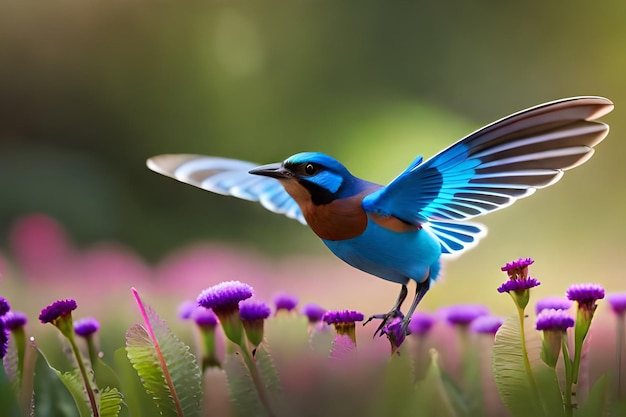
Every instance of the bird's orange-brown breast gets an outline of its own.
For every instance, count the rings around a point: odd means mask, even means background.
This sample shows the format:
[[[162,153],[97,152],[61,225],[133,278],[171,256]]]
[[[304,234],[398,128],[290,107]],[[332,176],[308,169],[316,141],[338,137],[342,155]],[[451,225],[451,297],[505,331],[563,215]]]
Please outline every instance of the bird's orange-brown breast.
[[[291,180],[282,180],[283,187],[299,205],[309,226],[320,238],[328,240],[343,240],[352,238],[360,235],[366,229],[368,219],[366,214],[362,207],[362,200],[364,196],[372,192],[380,186],[373,187],[355,195],[347,198],[337,199],[327,204],[317,205],[312,202],[309,191],[295,181]]]

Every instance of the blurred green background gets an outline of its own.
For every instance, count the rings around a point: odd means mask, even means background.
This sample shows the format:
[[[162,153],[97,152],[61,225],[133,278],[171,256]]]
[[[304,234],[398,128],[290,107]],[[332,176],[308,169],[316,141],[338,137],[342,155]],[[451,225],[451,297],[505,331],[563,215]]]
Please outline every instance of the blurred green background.
[[[561,182],[512,207],[480,219],[491,231],[480,246],[447,266],[443,290],[433,291],[428,305],[436,306],[451,301],[483,301],[504,278],[498,267],[519,256],[531,256],[538,261],[533,271],[544,283],[545,293],[562,293],[569,282],[597,281],[611,290],[625,289],[621,279],[624,250],[626,179],[623,169],[625,123],[621,104],[626,100],[626,3],[622,1],[518,2],[480,1],[469,2],[285,1],[184,1],[111,0],[39,2],[0,0],[0,231],[2,251],[11,255],[7,236],[15,219],[29,212],[44,213],[60,221],[80,247],[104,240],[124,242],[152,263],[187,243],[206,240],[244,246],[276,259],[298,254],[314,255],[339,266],[314,235],[298,223],[270,213],[254,204],[209,194],[150,172],[144,161],[154,154],[183,152],[225,156],[269,164],[303,150],[323,151],[343,161],[355,175],[386,184],[419,154],[428,157],[481,126],[526,107],[559,98],[578,95],[602,95],[614,100],[617,109],[602,120],[611,125],[611,133],[587,164],[567,174]],[[397,287],[369,278],[362,283],[394,293]],[[386,309],[393,299],[379,301],[373,310]]]

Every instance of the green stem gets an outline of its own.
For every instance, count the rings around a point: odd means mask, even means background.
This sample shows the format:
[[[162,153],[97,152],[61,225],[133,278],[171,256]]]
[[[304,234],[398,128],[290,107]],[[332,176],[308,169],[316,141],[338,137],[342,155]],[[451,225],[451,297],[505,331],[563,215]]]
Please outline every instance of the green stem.
[[[585,339],[590,327],[592,316],[585,310],[578,308],[577,317],[575,326],[574,345],[574,356],[572,365],[572,369],[570,389],[571,396],[570,405],[571,409],[577,408],[577,387],[579,376],[583,347]]]
[[[567,345],[567,338],[563,336],[562,343],[562,354],[565,367],[565,375],[566,379],[565,384],[565,392],[563,396],[564,409],[566,417],[572,417],[573,412],[572,401],[572,396],[573,368],[572,362]]]
[[[271,407],[266,389],[264,385],[258,370],[256,362],[248,350],[245,346],[240,346],[240,351],[242,354],[245,363],[250,373],[253,383],[255,386],[260,400],[262,405],[265,409],[268,416],[271,417],[276,417]]]
[[[72,334],[68,338],[74,354],[76,358],[81,375],[82,376],[89,399],[93,413],[93,417],[99,417],[99,413],[97,403],[89,380],[89,376],[83,360],[82,355]]]
[[[573,363],[572,378],[572,382],[574,386],[578,383],[578,379],[580,367],[581,357],[582,351],[582,347],[575,346],[575,350]],[[575,392],[573,392],[573,395],[575,395]]]
[[[524,308],[521,307],[516,303],[518,314],[520,329],[520,333],[522,353],[523,358],[526,371],[533,394],[535,398],[539,401],[544,415],[548,415],[546,406],[539,390],[536,383],[532,370],[528,356],[527,345],[526,347],[525,324],[525,315]]]
[[[95,342],[93,338],[93,336],[90,336],[86,337],[86,342],[88,350],[88,354],[92,369],[95,369],[98,359],[99,361],[98,351],[96,348]]]
[[[575,327],[574,348],[575,346],[573,365],[572,382],[574,386],[578,383],[579,372],[583,346],[585,339],[590,327],[593,316],[593,312],[582,308],[579,305]],[[576,394],[575,389],[573,393],[574,397]]]
[[[202,370],[204,371],[211,367],[219,367],[220,364],[216,356],[215,336],[215,332],[213,329],[209,330],[200,328],[200,332],[202,341]]]

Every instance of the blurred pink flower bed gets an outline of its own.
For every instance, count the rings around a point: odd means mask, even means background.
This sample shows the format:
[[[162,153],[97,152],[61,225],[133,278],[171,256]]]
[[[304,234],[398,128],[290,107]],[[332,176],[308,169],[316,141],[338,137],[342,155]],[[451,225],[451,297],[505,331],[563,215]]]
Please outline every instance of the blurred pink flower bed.
[[[299,304],[316,303],[328,309],[355,309],[363,312],[365,316],[386,311],[397,294],[397,286],[371,277],[344,264],[330,256],[322,258],[295,256],[279,260],[274,260],[253,251],[218,243],[199,242],[173,251],[154,265],[148,263],[132,249],[115,242],[101,242],[85,248],[77,248],[62,226],[55,220],[43,214],[31,214],[21,218],[12,226],[9,238],[10,254],[0,254],[1,291],[3,296],[11,299],[13,308],[26,312],[30,317],[36,317],[40,309],[55,299],[75,298],[80,306],[80,315],[100,317],[103,321],[116,320],[125,327],[138,319],[130,292],[130,287],[135,287],[156,306],[171,325],[178,325],[176,315],[178,306],[185,300],[194,300],[203,289],[223,281],[232,280],[244,281],[254,287],[256,297],[269,302],[276,295],[285,291],[299,297]],[[455,336],[448,325],[439,320],[430,335],[431,343],[441,352],[440,359],[447,369],[456,368],[456,343],[450,343],[450,338]],[[589,339],[608,348],[615,343],[615,320],[608,307],[602,304]],[[596,349],[591,360],[601,365],[596,370],[606,369],[611,358],[603,349]],[[367,344],[372,344],[371,334],[374,328],[370,326],[357,330],[357,337]],[[376,350],[388,348],[387,341],[378,338],[371,348]],[[493,288],[493,296],[484,301],[487,306],[499,297]],[[32,326],[36,334],[39,326]]]
[[[3,295],[12,299],[14,307],[33,315],[43,306],[56,299],[71,297],[79,302],[83,314],[97,316],[113,307],[121,311],[132,311],[133,305],[130,288],[134,287],[156,300],[163,310],[174,315],[178,304],[185,300],[194,299],[202,289],[226,280],[242,280],[253,286],[257,297],[269,301],[278,293],[285,292],[297,295],[301,305],[311,302],[321,304],[326,308],[350,308],[362,310],[366,315],[386,311],[397,294],[396,286],[370,277],[363,273],[346,266],[332,257],[316,257],[295,256],[279,260],[273,260],[257,252],[221,243],[200,242],[174,250],[152,266],[131,248],[116,242],[100,242],[85,248],[78,248],[64,229],[55,219],[42,214],[32,214],[20,218],[11,229],[9,238],[10,254],[0,254],[1,287]]]

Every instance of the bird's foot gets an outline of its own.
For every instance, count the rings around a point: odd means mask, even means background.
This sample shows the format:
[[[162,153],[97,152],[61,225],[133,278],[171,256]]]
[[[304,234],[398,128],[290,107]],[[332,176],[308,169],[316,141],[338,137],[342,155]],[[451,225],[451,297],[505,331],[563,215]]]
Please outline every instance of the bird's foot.
[[[375,337],[378,333],[381,337],[384,333],[385,334],[384,330],[387,325],[396,318],[400,318],[403,319],[403,326],[406,330],[406,326],[408,326],[408,321],[404,327],[404,316],[402,312],[398,309],[393,309],[387,313],[381,314],[376,314],[369,317],[362,325],[365,325],[374,319],[378,319],[382,320],[380,324],[372,336]]]

